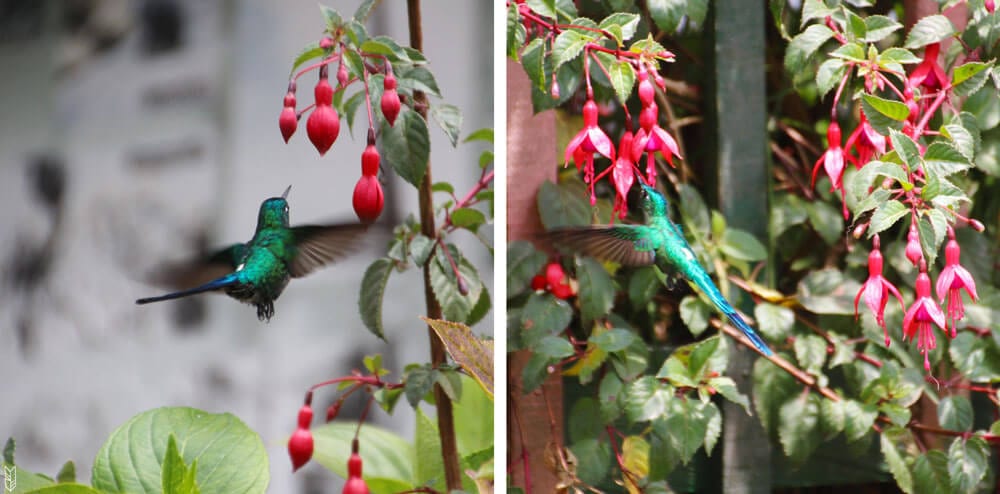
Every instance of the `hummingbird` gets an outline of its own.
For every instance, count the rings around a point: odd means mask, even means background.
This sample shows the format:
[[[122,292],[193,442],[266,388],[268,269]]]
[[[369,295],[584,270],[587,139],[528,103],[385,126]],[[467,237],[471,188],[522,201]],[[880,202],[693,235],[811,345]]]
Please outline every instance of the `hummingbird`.
[[[699,263],[694,252],[684,237],[679,226],[668,218],[668,203],[665,197],[654,188],[640,182],[642,208],[646,216],[646,224],[632,225],[577,227],[558,228],[550,231],[545,234],[553,243],[596,258],[616,262],[625,266],[644,266],[655,265],[664,272],[673,267],[694,283],[735,326],[740,329],[759,351],[766,356],[772,355],[772,351],[754,330],[746,322],[720,292],[706,271]]]
[[[259,320],[268,322],[274,314],[274,302],[292,278],[302,277],[323,266],[343,258],[354,250],[367,226],[356,223],[290,226],[287,196],[290,190],[290,185],[281,196],[267,199],[260,206],[255,233],[249,242],[233,244],[194,261],[165,267],[157,278],[167,285],[193,287],[159,296],[135,300],[138,305],[179,298],[210,291],[221,291],[242,302],[255,306]]]

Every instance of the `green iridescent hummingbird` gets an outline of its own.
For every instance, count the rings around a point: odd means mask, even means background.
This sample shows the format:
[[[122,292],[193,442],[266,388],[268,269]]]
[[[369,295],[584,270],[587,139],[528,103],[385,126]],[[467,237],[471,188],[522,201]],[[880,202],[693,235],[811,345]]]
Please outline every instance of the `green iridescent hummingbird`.
[[[722,313],[726,315],[733,324],[740,329],[760,352],[767,356],[773,354],[768,346],[722,295],[706,271],[699,263],[693,251],[683,235],[679,226],[673,223],[668,216],[668,203],[665,197],[652,187],[641,183],[642,208],[646,216],[646,225],[625,225],[557,228],[546,233],[547,237],[556,244],[581,253],[627,266],[644,266],[655,265],[666,273],[671,268],[676,269],[701,289]]]
[[[259,320],[268,321],[274,314],[274,302],[292,278],[302,277],[319,268],[347,256],[357,247],[366,226],[361,224],[343,224],[290,226],[287,197],[290,185],[281,196],[266,199],[260,207],[255,234],[248,243],[237,243],[194,261],[165,267],[156,278],[163,284],[178,288],[193,287],[155,297],[138,299],[137,305],[174,299],[209,291],[221,291],[242,302],[255,306]]]

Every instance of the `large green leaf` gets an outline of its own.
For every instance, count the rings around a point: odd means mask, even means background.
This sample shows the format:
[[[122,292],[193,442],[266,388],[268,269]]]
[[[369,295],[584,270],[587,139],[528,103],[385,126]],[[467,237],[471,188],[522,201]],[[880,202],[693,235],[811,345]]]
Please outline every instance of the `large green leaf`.
[[[369,424],[362,425],[359,431],[357,423],[336,421],[312,428],[315,445],[313,459],[339,476],[347,478],[347,462],[351,452],[351,443],[357,431],[359,434],[360,454],[364,463],[363,476],[372,494],[387,494],[399,492],[414,488],[413,460],[415,453],[413,444],[392,432]]]
[[[990,448],[982,438],[974,436],[967,439],[960,437],[954,439],[948,451],[948,471],[950,479],[950,485],[954,492],[973,492],[985,475],[989,466],[988,462],[990,454]]]
[[[942,41],[955,33],[955,30],[949,19],[942,15],[938,14],[924,17],[917,22],[911,29],[906,39],[905,48],[912,49],[919,48],[929,44]]]
[[[393,168],[399,176],[415,187],[419,187],[427,169],[430,153],[430,143],[427,125],[423,117],[404,105],[393,126],[384,125],[381,138],[382,156]]]
[[[382,258],[374,261],[367,269],[362,279],[360,291],[359,308],[362,321],[369,330],[378,337],[384,340],[384,329],[382,321],[382,307],[385,289],[392,270],[392,262],[388,259]]]
[[[610,276],[600,263],[590,257],[578,258],[576,268],[579,285],[579,291],[580,313],[584,326],[588,326],[591,321],[604,316],[610,311],[614,303],[615,289]]]
[[[111,434],[96,456],[92,472],[92,484],[101,491],[131,493],[161,493],[161,471],[170,435],[176,437],[180,454],[185,464],[197,463],[196,481],[201,493],[246,493],[265,492],[269,481],[269,471],[267,455],[260,437],[232,414],[214,414],[187,407],[165,407],[144,412],[132,418]]]
[[[820,398],[813,394],[800,395],[786,402],[780,409],[780,422],[778,426],[779,438],[787,457],[796,464],[803,464],[821,443],[821,432],[819,426],[819,402]]]

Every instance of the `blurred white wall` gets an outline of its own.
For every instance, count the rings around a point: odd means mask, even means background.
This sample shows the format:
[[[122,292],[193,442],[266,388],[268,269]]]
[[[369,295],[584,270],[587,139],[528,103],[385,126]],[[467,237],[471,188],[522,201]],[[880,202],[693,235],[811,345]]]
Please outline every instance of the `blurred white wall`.
[[[74,459],[81,479],[87,482],[95,453],[113,429],[137,413],[157,406],[182,405],[235,414],[261,434],[270,454],[272,492],[301,492],[307,476],[325,491],[334,477],[314,464],[293,477],[281,440],[292,431],[306,386],[361,367],[361,354],[383,353],[391,370],[428,359],[426,329],[416,317],[425,311],[419,272],[392,275],[386,297],[387,345],[365,331],[357,312],[358,284],[367,264],[385,249],[381,244],[336,266],[290,284],[276,304],[276,315],[268,325],[257,321],[254,309],[219,295],[201,296],[202,302],[171,302],[137,307],[133,300],[161,292],[141,282],[143,273],[164,261],[191,255],[201,235],[211,246],[250,238],[260,202],[293,185],[290,197],[292,223],[355,220],[350,198],[359,174],[365,123],[359,114],[355,138],[343,123],[340,136],[326,157],[320,158],[306,136],[304,120],[290,144],[284,144],[276,127],[291,61],[302,46],[320,36],[323,22],[314,0],[30,1],[13,2],[0,16],[0,290],[0,439],[15,436],[19,465],[53,475],[64,461]],[[488,2],[424,1],[425,52],[447,102],[458,105],[464,112],[463,135],[493,123],[492,8]],[[462,192],[477,180],[479,145],[454,148],[432,122],[432,165],[435,180],[452,180]],[[177,6],[181,43],[176,50],[150,54],[147,42],[150,28],[144,14],[151,4]],[[40,202],[32,166],[39,156],[50,156],[65,168],[65,191],[58,214]],[[407,40],[405,2],[384,1],[368,24],[370,32]],[[416,209],[416,191],[390,173],[384,219],[399,219]],[[492,261],[477,241],[462,233],[455,235],[492,288]],[[413,412],[402,402],[392,418],[375,412],[376,421],[411,437]],[[37,276],[24,275],[24,265],[33,255],[49,260]],[[312,100],[313,75],[299,82],[299,107]],[[349,16],[359,1],[326,1]],[[475,330],[492,336],[491,314]],[[317,395],[319,416],[329,392]],[[90,12],[82,27],[75,11]]]

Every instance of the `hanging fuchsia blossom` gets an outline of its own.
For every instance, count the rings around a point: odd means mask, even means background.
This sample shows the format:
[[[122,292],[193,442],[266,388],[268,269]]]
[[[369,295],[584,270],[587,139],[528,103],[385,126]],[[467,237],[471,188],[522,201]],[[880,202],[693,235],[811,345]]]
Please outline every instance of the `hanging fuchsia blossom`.
[[[855,317],[858,318],[858,303],[863,295],[866,304],[875,315],[877,323],[883,328],[886,346],[890,346],[890,340],[884,318],[884,313],[889,293],[895,296],[905,311],[905,306],[898,290],[895,286],[882,276],[883,266],[883,257],[880,251],[880,243],[878,235],[874,236],[873,243],[873,249],[869,255],[868,265],[869,277],[856,295],[854,303],[855,309]]]
[[[915,68],[908,78],[908,82],[911,87],[921,86],[930,92],[941,88],[949,84],[950,80],[937,60],[940,52],[940,42],[928,44],[925,48],[923,61]]]
[[[936,325],[945,331],[945,316],[941,309],[931,296],[931,281],[927,271],[926,262],[921,261],[920,270],[915,283],[916,299],[906,313],[903,323],[904,338],[908,337],[912,341],[915,336],[917,340],[917,347],[924,356],[924,366],[926,371],[930,371],[928,352],[936,347],[936,341],[932,325]]]
[[[877,132],[870,124],[862,112],[857,127],[848,138],[844,147],[846,151],[844,156],[850,161],[859,169],[872,160],[873,156],[884,154],[886,150],[886,146],[887,142],[885,137]],[[849,152],[853,148],[857,156],[856,157]]]
[[[593,184],[609,173],[616,192],[611,220],[614,221],[616,215],[622,220],[628,212],[627,199],[628,193],[635,181],[635,177],[638,171],[631,157],[631,144],[633,140],[633,132],[627,128],[621,138],[617,157],[613,164],[596,177],[590,185],[590,192],[593,203],[594,195]]]
[[[940,275],[936,285],[936,294],[943,304],[947,295],[947,317],[951,324],[951,336],[953,339],[956,335],[955,323],[964,317],[964,306],[960,290],[964,289],[975,302],[978,298],[975,282],[969,271],[959,264],[960,254],[960,247],[955,238],[954,230],[948,227],[949,240],[945,248],[946,266]]]
[[[584,174],[584,181],[592,186],[595,179],[593,161],[595,152],[613,161],[615,160],[615,152],[612,141],[608,136],[598,125],[598,107],[592,99],[588,99],[584,105],[583,112],[584,128],[577,133],[567,146],[564,155],[564,164],[567,165],[572,160],[579,170],[583,166]],[[591,191],[591,203],[596,204],[596,198]]]

